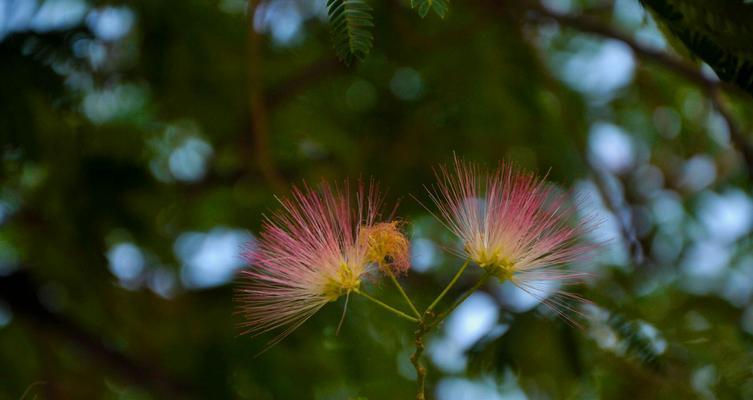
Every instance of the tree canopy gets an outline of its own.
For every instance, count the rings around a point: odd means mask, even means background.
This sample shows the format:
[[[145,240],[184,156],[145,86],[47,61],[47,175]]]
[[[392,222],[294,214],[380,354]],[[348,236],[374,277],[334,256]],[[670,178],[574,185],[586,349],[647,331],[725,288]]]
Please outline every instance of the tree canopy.
[[[579,211],[598,215],[602,222],[589,239],[606,243],[592,260],[572,267],[593,277],[578,293],[592,301],[581,328],[570,325],[511,285],[489,283],[456,310],[427,342],[429,399],[561,398],[753,398],[753,196],[752,40],[753,4],[742,0],[558,0],[534,1],[358,0],[172,1],[0,0],[0,398],[411,399],[416,377],[409,360],[413,326],[355,297],[338,332],[343,300],[326,307],[285,340],[257,357],[271,336],[241,337],[234,301],[234,277],[243,266],[242,249],[256,242],[263,220],[295,184],[374,178],[388,189],[387,203],[397,204],[411,247],[411,272],[400,280],[425,307],[464,261],[453,255],[454,238],[423,206],[437,166],[458,157],[494,167],[502,159],[536,173],[584,200]],[[372,282],[392,305],[400,302],[400,294],[384,282]],[[460,280],[451,294],[457,297],[481,276],[477,271]]]

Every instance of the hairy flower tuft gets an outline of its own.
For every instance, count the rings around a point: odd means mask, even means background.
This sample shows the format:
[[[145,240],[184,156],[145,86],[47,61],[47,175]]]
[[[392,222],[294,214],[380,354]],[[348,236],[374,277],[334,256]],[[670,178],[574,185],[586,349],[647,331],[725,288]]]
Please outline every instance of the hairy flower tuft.
[[[241,281],[237,294],[239,310],[245,318],[244,333],[258,334],[282,327],[288,327],[271,341],[270,345],[282,339],[298,327],[325,305],[358,290],[370,264],[368,251],[359,238],[359,232],[373,229],[381,201],[377,187],[372,184],[366,191],[362,184],[355,199],[349,195],[347,182],[343,191],[324,183],[317,191],[304,185],[303,189],[294,188],[291,197],[279,200],[282,208],[264,221],[257,248],[245,255],[251,267],[241,271]]]
[[[398,275],[407,271],[410,266],[409,241],[399,229],[399,225],[397,221],[379,223],[372,226],[364,226],[359,233],[359,241],[365,248],[367,261],[377,264],[381,270]]]
[[[550,306],[569,320],[563,311],[567,310],[576,311],[565,301],[581,299],[576,295],[562,291],[552,298],[546,298],[551,288],[581,282],[586,274],[564,270],[563,265],[583,258],[596,246],[582,242],[582,238],[592,225],[591,219],[587,218],[578,222],[576,208],[566,195],[534,175],[517,169],[506,163],[501,163],[497,169],[490,171],[484,170],[476,165],[455,159],[451,168],[441,167],[437,172],[438,184],[433,190],[429,190],[431,198],[439,210],[438,219],[463,242],[462,256],[471,260],[501,281],[509,281]]]

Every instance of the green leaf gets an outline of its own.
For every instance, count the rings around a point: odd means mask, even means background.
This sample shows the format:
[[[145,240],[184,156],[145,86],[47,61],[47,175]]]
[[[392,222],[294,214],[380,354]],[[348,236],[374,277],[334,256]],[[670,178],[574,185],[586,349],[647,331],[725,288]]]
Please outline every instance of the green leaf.
[[[372,46],[373,36],[369,29],[374,26],[370,6],[362,0],[328,0],[327,5],[333,44],[336,54],[344,63],[349,65],[354,60],[363,60],[369,52]]]
[[[723,81],[732,83],[753,95],[753,57],[750,52],[750,43],[753,38],[753,31],[749,28],[753,22],[753,7],[738,0],[728,0],[712,2],[689,0],[640,0],[650,10],[672,45],[682,53],[689,53],[707,63]]]
[[[411,8],[418,8],[417,12],[422,19],[433,9],[436,14],[443,18],[445,17],[448,11],[449,7],[449,0],[411,0]]]

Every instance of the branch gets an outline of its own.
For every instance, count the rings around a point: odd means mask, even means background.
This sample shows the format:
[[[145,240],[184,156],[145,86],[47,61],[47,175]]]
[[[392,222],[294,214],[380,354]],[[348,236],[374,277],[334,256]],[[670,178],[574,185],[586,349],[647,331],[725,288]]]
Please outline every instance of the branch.
[[[424,320],[431,320],[434,315],[431,311],[428,311],[423,318],[419,321],[417,329],[415,332],[415,349],[410,358],[411,363],[412,363],[417,374],[417,391],[416,400],[425,400],[425,385],[427,372],[427,368],[422,364],[422,359],[425,348],[425,335],[430,331],[431,327],[427,326]]]
[[[610,189],[609,180],[609,175],[598,168],[589,158],[587,154],[583,154],[584,161],[587,165],[593,177],[593,181],[606,208],[617,219],[621,235],[623,239],[628,247],[629,253],[634,266],[639,267],[643,266],[645,262],[645,253],[642,245],[637,238],[635,226],[631,221],[633,216],[626,204],[624,197],[618,198],[616,191]]]
[[[527,8],[543,17],[554,20],[562,25],[568,26],[582,32],[590,33],[620,41],[629,47],[637,54],[669,69],[707,90],[711,87],[721,86],[728,90],[742,95],[744,92],[734,86],[709,77],[693,66],[663,51],[637,43],[632,37],[602,23],[598,20],[584,15],[573,15],[556,12],[536,3],[531,2]]]
[[[304,68],[292,76],[287,78],[285,81],[275,85],[267,91],[266,103],[269,110],[274,110],[304,91],[307,87],[320,81],[325,78],[337,74],[346,70],[343,66],[335,57],[328,57],[314,62]]]
[[[147,362],[138,362],[121,353],[69,319],[49,311],[39,300],[36,295],[40,289],[25,272],[17,272],[8,276],[0,277],[0,299],[7,303],[14,313],[25,318],[37,326],[42,333],[52,333],[64,339],[101,365],[118,373],[121,378],[130,383],[144,387],[148,387],[158,391],[169,398],[184,398],[191,395],[191,389],[188,384],[176,380]]]
[[[487,270],[482,277],[469,289],[464,292],[462,296],[455,300],[450,307],[438,314],[432,322],[433,325],[438,325],[442,323],[456,308],[466,300],[474,293],[489,281],[489,280],[493,275]]]
[[[730,111],[722,102],[719,87],[713,87],[709,92],[709,94],[712,104],[720,115],[726,122],[730,136],[731,142],[736,145],[741,152],[748,169],[749,177],[753,177],[753,147],[748,143],[746,138],[734,121]]]
[[[549,9],[539,3],[529,2],[527,8],[542,17],[553,20],[564,26],[568,26],[582,32],[590,33],[620,41],[629,47],[633,52],[644,60],[648,60],[676,73],[697,86],[706,93],[715,109],[724,119],[729,129],[731,142],[742,154],[746,164],[748,177],[753,179],[753,147],[738,128],[729,111],[720,100],[720,92],[725,91],[736,96],[748,98],[747,94],[737,87],[728,83],[709,77],[697,68],[665,52],[639,44],[631,37],[608,26],[603,24],[597,20],[586,16],[560,13]]]
[[[251,133],[254,141],[254,155],[264,177],[276,191],[282,191],[285,186],[284,180],[277,169],[269,149],[269,136],[267,107],[265,101],[262,68],[261,36],[254,28],[254,17],[258,7],[259,0],[249,0],[248,5],[249,16],[248,25],[248,57],[249,101],[252,131]]]

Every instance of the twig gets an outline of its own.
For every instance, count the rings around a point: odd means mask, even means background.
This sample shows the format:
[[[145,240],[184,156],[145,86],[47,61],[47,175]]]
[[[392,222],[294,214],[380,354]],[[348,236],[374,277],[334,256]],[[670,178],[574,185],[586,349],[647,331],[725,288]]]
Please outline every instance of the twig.
[[[439,314],[433,322],[434,325],[438,325],[448,316],[461,304],[467,299],[490,279],[494,275],[487,271],[478,281],[459,298],[448,308]]]
[[[473,293],[489,280],[492,274],[487,272],[480,280],[469,289],[446,310],[438,314],[434,314],[433,307],[427,308],[423,316],[418,322],[414,337],[415,350],[410,359],[417,374],[417,400],[425,400],[425,387],[427,371],[426,367],[422,364],[422,358],[425,348],[425,336],[436,328],[444,319]],[[436,305],[449,288],[453,286],[457,279],[471,262],[467,260],[458,272],[442,293],[432,305]]]
[[[583,163],[591,174],[596,188],[606,207],[618,220],[621,235],[624,241],[629,247],[631,258],[635,266],[639,266],[644,265],[645,259],[645,254],[644,247],[637,238],[635,225],[634,227],[632,219],[625,218],[622,210],[627,208],[626,206],[627,199],[623,196],[617,196],[614,190],[610,190],[606,175],[588,158],[587,143],[582,136],[576,136],[575,143]],[[551,73],[549,69],[545,68],[541,71],[544,77],[544,83],[551,91],[557,91],[561,84]],[[577,125],[573,120],[573,113],[566,110],[563,114],[563,121],[564,125],[576,126]]]
[[[417,328],[415,332],[415,350],[410,359],[417,373],[417,400],[425,400],[425,386],[427,371],[426,367],[422,363],[422,358],[425,347],[425,335],[431,332],[437,326],[441,319],[437,320],[433,309],[442,299],[455,284],[466,269],[470,264],[470,259],[464,263],[444,289],[424,312],[423,316],[417,321]],[[461,303],[474,291],[481,286],[477,284],[462,297],[453,304],[452,309]],[[448,312],[440,314],[446,316]]]
[[[252,136],[254,141],[254,154],[262,174],[275,190],[282,191],[285,186],[284,181],[276,167],[269,148],[269,133],[267,115],[267,107],[265,101],[262,68],[262,54],[261,50],[262,42],[260,35],[254,28],[254,17],[258,7],[259,0],[248,0],[248,7],[249,18],[248,23],[248,58],[249,100]]]
[[[388,268],[385,268],[386,273],[398,290],[405,301],[409,306],[414,314],[417,318],[421,318],[421,314],[418,311],[413,302],[402,287],[392,271]]]
[[[624,198],[617,199],[614,190],[610,190],[609,185],[608,178],[592,161],[588,159],[588,155],[584,154],[585,161],[593,177],[593,181],[602,199],[607,210],[613,214],[617,220],[620,229],[621,235],[628,246],[630,255],[634,266],[638,267],[644,265],[645,259],[645,253],[642,245],[638,239],[634,225],[631,223],[632,215],[625,215],[629,210],[625,204]]]
[[[32,383],[31,383],[22,394],[19,400],[25,400],[26,397],[31,391],[35,386],[42,386],[46,384],[48,382],[44,381],[36,381]]]
[[[720,87],[712,87],[709,91],[709,95],[712,104],[719,114],[726,122],[730,136],[730,140],[736,145],[741,152],[748,169],[750,177],[753,177],[753,147],[749,146],[750,145],[741,146],[740,143],[747,143],[747,140],[736,124],[728,108],[722,103]]]
[[[425,385],[427,369],[422,363],[422,358],[425,347],[424,337],[431,329],[424,320],[427,316],[431,318],[433,315],[431,311],[427,311],[424,317],[419,321],[417,329],[415,332],[415,349],[410,359],[417,373],[417,391],[416,400],[425,400]]]
[[[357,289],[353,289],[353,292],[362,296],[374,303],[380,306],[396,315],[408,320],[412,322],[419,322],[419,319],[413,317],[375,298],[371,296],[364,292]]]
[[[434,308],[454,285],[465,270],[470,264],[470,259],[466,261],[456,273],[448,284],[444,289],[434,300],[428,307],[425,312],[431,312]]]

